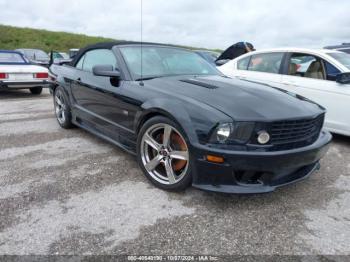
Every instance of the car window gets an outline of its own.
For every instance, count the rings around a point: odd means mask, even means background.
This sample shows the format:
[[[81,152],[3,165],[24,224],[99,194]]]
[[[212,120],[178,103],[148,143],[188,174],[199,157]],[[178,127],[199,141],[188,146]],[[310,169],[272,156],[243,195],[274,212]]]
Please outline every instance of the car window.
[[[85,54],[84,56],[82,56],[76,65],[76,69],[77,68],[81,70],[83,69],[83,63],[85,58]]]
[[[115,56],[111,50],[105,49],[99,49],[95,50],[89,51],[83,56],[85,56],[83,61],[82,68],[85,72],[86,71],[92,72],[92,68],[97,65],[112,65],[114,70],[115,68],[116,70],[117,62],[116,58]],[[80,60],[77,65],[77,67],[80,62]]]
[[[53,59],[62,59],[63,57],[60,53],[56,52],[54,52],[52,53]]]
[[[349,69],[350,69],[350,54],[349,54],[342,52],[336,52],[332,53],[328,53],[328,55],[332,57],[340,63]]]
[[[250,60],[251,56],[247,56],[249,57],[246,57],[242,59],[240,59],[237,63],[237,69],[240,70],[247,70],[248,68],[248,67]]]
[[[295,76],[310,78],[319,79],[326,79],[326,74],[324,66],[323,60],[318,57],[309,54],[293,53],[289,61],[288,68],[288,75]]]
[[[38,60],[44,60],[48,61],[49,59],[49,57],[45,52],[41,50],[31,49],[27,49],[23,51],[25,56],[29,58],[29,59]]]
[[[59,54],[61,55],[63,59],[69,59],[70,58],[68,54],[66,53],[60,52]]]
[[[0,64],[23,64],[27,62],[22,58],[22,56],[16,53],[10,53],[2,52],[4,53],[0,53]]]
[[[339,49],[336,50],[349,54],[350,54],[350,48],[341,48]]]
[[[279,73],[280,67],[282,62],[283,54],[284,53],[265,53],[263,54],[257,54],[252,56],[249,63],[248,70],[250,71],[254,71],[270,73],[275,73],[275,74]]]

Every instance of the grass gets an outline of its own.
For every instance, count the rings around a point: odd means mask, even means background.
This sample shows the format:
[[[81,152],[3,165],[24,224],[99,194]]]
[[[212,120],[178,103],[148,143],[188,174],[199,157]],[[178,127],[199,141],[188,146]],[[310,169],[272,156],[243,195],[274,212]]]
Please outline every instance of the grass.
[[[113,41],[121,41],[117,39],[106,38],[102,37],[95,37],[89,36],[82,34],[76,34],[64,32],[55,32],[46,30],[27,28],[23,28],[4,25],[0,25],[0,49],[9,49],[11,50],[19,48],[34,48],[41,49],[47,52],[51,51],[51,50],[68,52],[67,51],[72,48],[81,48],[87,45],[96,43],[100,42]],[[203,48],[199,48],[186,46],[182,46],[191,49],[205,49]],[[222,51],[218,49],[212,51]]]

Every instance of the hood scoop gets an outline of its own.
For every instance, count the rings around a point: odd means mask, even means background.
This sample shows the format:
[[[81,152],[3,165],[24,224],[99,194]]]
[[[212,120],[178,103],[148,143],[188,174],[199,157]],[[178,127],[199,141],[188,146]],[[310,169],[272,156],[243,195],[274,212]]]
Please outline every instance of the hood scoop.
[[[216,89],[220,87],[217,86],[206,82],[198,81],[200,80],[190,79],[183,79],[185,80],[181,80],[179,81],[183,82],[199,86],[209,89]]]

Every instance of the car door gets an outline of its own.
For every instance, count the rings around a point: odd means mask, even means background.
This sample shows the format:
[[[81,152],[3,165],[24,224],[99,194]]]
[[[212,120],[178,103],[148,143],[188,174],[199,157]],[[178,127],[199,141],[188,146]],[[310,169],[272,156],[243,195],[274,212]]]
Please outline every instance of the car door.
[[[296,93],[316,102],[326,108],[327,112],[326,116],[325,127],[330,130],[339,133],[350,132],[350,116],[345,109],[349,107],[349,95],[350,85],[341,84],[336,82],[336,75],[342,72],[334,65],[325,59],[313,54],[303,53],[289,53],[286,62],[288,65],[282,77],[283,87],[286,90]]]
[[[282,60],[283,62],[284,52],[271,52],[269,53],[261,53],[250,55],[238,60],[235,68],[237,69],[233,70],[233,75],[238,77],[242,79],[268,84],[277,87],[279,87],[281,84],[282,75],[280,74],[281,70]]]
[[[82,124],[116,141],[120,141],[120,136],[124,136],[128,137],[134,135],[131,130],[133,121],[131,110],[129,104],[125,98],[125,83],[122,78],[118,80],[103,76],[95,76],[92,71],[93,67],[97,65],[112,65],[114,70],[118,70],[119,66],[116,55],[109,49],[95,49],[87,52],[82,58],[82,62],[78,62],[77,67],[82,66],[78,77],[71,87],[72,95],[78,109],[78,121]]]

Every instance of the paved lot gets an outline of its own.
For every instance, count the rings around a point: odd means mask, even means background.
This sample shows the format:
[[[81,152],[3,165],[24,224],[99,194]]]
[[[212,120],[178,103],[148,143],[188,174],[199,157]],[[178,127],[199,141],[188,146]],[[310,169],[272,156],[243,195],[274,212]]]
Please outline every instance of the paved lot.
[[[272,194],[245,196],[214,194],[191,189],[183,193],[166,193],[151,186],[142,175],[133,157],[80,129],[65,130],[60,129],[54,118],[51,98],[47,93],[38,97],[32,96],[27,91],[0,92],[0,254],[161,254],[350,254],[350,139],[337,136],[328,154],[322,162],[322,168],[307,181],[280,189]]]

